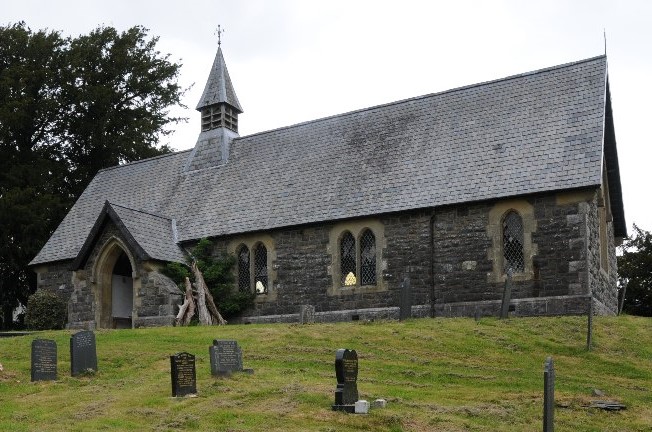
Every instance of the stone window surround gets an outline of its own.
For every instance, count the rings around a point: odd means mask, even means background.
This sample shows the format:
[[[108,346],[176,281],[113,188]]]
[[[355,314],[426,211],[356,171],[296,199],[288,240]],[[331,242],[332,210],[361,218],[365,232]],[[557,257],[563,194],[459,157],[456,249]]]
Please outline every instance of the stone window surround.
[[[384,232],[384,226],[378,219],[365,219],[338,223],[331,228],[329,235],[329,243],[327,248],[327,252],[331,257],[331,264],[328,269],[332,282],[331,286],[327,288],[327,295],[332,296],[351,295],[357,292],[369,293],[387,291],[387,284],[381,276],[386,268],[386,263],[382,260],[383,252],[386,247],[386,242]],[[356,240],[356,267],[359,273],[360,267],[360,237],[367,228],[371,231],[375,237],[376,247],[376,285],[359,285],[361,280],[360,275],[356,275],[357,281],[356,285],[352,286],[345,286],[341,283],[340,254],[340,241],[345,232],[350,232]]]
[[[262,303],[276,300],[278,295],[275,282],[277,281],[276,254],[272,237],[266,234],[251,234],[253,235],[238,236],[229,241],[227,248],[227,252],[237,258],[237,253],[240,249],[242,245],[246,246],[249,250],[250,258],[249,262],[250,270],[250,282],[252,293],[255,289],[254,266],[253,252],[258,244],[263,244],[267,251],[267,263],[268,281],[267,294],[260,294],[255,296],[255,302]],[[234,270],[236,279],[236,288],[238,285],[237,278],[238,276],[237,266]]]
[[[512,276],[512,280],[517,281],[521,281],[532,280],[534,276],[533,261],[533,257],[537,255],[538,251],[537,245],[532,242],[532,233],[536,232],[537,225],[534,215],[534,208],[530,203],[523,199],[511,199],[496,203],[490,210],[488,216],[487,234],[492,241],[492,245],[488,250],[488,258],[493,264],[491,272],[487,274],[487,281],[490,283],[504,283],[507,277],[504,270],[503,237],[503,223],[505,216],[512,211],[517,213],[521,218],[523,226],[523,248],[524,268],[523,272],[516,273]]]

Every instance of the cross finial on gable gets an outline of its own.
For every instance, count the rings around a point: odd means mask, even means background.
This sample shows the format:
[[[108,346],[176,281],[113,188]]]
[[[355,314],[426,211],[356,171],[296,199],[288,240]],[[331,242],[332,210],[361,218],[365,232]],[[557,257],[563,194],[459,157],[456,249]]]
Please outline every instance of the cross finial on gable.
[[[218,46],[221,46],[221,34],[224,33],[225,30],[220,28],[222,27],[219,24],[218,27],[214,34],[217,34],[218,36]]]

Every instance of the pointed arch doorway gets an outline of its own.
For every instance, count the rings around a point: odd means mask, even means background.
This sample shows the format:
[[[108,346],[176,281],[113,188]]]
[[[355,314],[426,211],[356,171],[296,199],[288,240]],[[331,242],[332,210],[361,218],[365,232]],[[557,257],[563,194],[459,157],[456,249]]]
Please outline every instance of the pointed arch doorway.
[[[111,324],[112,328],[132,328],[133,294],[133,288],[132,269],[130,261],[126,254],[123,251],[119,256],[115,264],[112,272],[111,289]]]
[[[97,262],[94,289],[96,302],[95,315],[96,327],[101,328],[133,328],[134,292],[134,269],[133,260],[118,239],[112,239],[105,246]]]

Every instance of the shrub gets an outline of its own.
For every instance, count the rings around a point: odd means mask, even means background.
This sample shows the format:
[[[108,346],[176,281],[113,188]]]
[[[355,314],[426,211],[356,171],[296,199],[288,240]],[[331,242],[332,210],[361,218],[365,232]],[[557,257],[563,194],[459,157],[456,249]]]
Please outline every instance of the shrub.
[[[226,254],[218,256],[213,255],[213,243],[207,239],[201,239],[193,249],[191,255],[204,277],[206,283],[222,316],[226,319],[239,315],[254,304],[255,292],[242,292],[235,289],[235,282],[233,271],[236,260],[234,256]],[[184,280],[186,276],[193,280],[187,266],[177,263],[168,263],[162,272],[178,284],[181,291],[185,292]]]
[[[34,294],[29,297],[27,304],[27,310],[25,318],[25,323],[28,329],[37,330],[43,330],[62,329],[65,325],[67,314],[67,307],[65,302],[56,294],[45,290],[37,290]]]

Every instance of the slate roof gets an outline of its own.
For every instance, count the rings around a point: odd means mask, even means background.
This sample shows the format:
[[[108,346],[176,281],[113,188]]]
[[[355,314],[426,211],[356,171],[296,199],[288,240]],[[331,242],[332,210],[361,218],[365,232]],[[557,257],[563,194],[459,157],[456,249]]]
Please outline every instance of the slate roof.
[[[179,241],[408,210],[550,191],[598,186],[601,182],[607,70],[606,56],[594,58],[485,83],[382,105],[235,139],[231,142],[228,163],[189,172],[185,168],[190,152],[180,152],[100,171],[31,264],[75,258],[105,201],[176,219]],[[625,225],[621,204],[615,207],[614,222]],[[606,163],[617,167],[617,155]],[[619,178],[609,180],[620,191]]]
[[[102,210],[76,258],[73,268],[81,267],[92,250],[95,243],[101,234],[103,228],[108,221],[112,221],[140,260],[154,260],[184,262],[184,254],[177,242],[176,223],[173,219],[125,207],[106,201]]]
[[[241,113],[243,112],[232,84],[226,65],[221,48],[219,47],[215,58],[204,90],[196,109],[199,110],[204,107],[224,102],[234,107]]]

